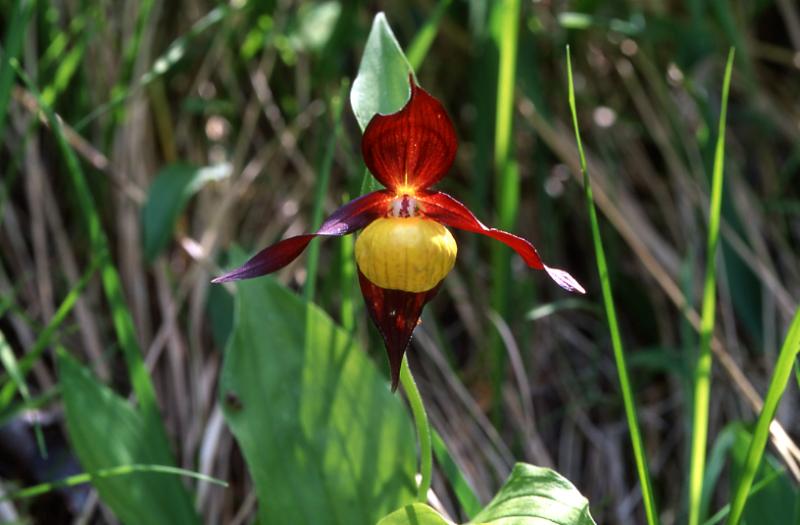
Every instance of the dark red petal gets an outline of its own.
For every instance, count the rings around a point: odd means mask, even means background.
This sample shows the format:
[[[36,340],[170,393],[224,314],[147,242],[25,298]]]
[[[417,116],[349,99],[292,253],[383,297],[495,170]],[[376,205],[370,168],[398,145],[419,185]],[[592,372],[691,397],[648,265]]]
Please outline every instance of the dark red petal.
[[[434,98],[415,84],[410,76],[411,97],[405,106],[395,114],[374,116],[365,130],[362,141],[362,154],[369,171],[385,186],[393,190],[406,188],[415,190],[424,189],[432,185],[443,177],[452,165],[457,148],[457,140],[454,128],[442,105]]]
[[[359,230],[388,211],[393,196],[387,191],[375,191],[351,201],[334,212],[331,216],[327,218],[317,232],[313,234],[306,234],[288,238],[264,249],[250,259],[242,266],[216,278],[211,282],[218,283],[251,278],[274,272],[282,268],[299,256],[313,238],[317,236],[342,236]]]
[[[424,305],[434,297],[440,288],[441,282],[430,291],[417,293],[381,288],[370,281],[358,270],[359,282],[370,316],[380,332],[384,340],[389,360],[392,385],[392,391],[396,390],[398,384],[401,364],[403,356],[411,338],[412,333],[417,324]]]
[[[465,205],[447,194],[440,192],[425,192],[415,197],[421,204],[421,211],[428,217],[445,225],[485,235],[504,243],[516,251],[525,261],[532,268],[545,270],[556,283],[567,291],[585,293],[584,288],[568,273],[562,270],[549,267],[543,263],[533,245],[527,240],[507,232],[493,228],[489,228],[479,221]]]

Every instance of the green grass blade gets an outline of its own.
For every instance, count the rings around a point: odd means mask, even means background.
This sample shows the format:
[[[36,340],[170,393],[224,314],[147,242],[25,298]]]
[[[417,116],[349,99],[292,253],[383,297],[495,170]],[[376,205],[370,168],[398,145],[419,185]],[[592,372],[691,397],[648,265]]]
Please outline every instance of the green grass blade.
[[[0,331],[0,362],[6,370],[11,379],[10,383],[14,384],[22,396],[25,403],[31,403],[32,398],[23,374],[19,370],[18,362],[2,331]],[[41,426],[37,418],[34,425],[34,430],[37,444],[40,454],[43,458],[47,458],[47,452]],[[0,405],[0,408],[5,409],[6,405]]]
[[[8,20],[6,37],[0,52],[0,143],[2,143],[5,129],[5,123],[15,74],[11,63],[11,59],[16,59],[21,51],[27,25],[33,12],[34,0],[20,0],[13,3],[13,9]]]
[[[67,171],[86,226],[91,252],[96,259],[100,270],[102,286],[109,306],[115,332],[127,366],[131,384],[139,403],[143,415],[159,436],[160,441],[165,450],[170,451],[168,438],[160,416],[154,387],[145,365],[135,334],[133,319],[125,300],[119,275],[112,262],[108,239],[103,229],[98,211],[87,181],[76,155],[66,140],[60,120],[49,106],[44,103],[39,92],[16,61],[13,61],[16,71],[38,102],[49,123],[65,162]]]
[[[92,265],[68,293],[49,322],[39,334],[31,349],[25,354],[18,364],[18,370],[22,380],[41,357],[52,341],[53,335],[69,314],[83,290],[96,270],[96,265]],[[0,407],[4,407],[10,403],[18,388],[18,381],[7,381],[0,390]]]
[[[596,259],[604,303],[620,385],[623,397],[624,407],[636,464],[637,472],[640,481],[646,516],[649,525],[657,525],[659,521],[649,470],[640,431],[632,387],[629,379],[627,365],[618,324],[605,252],[600,232],[587,165],[584,153],[578,124],[569,47],[567,47],[567,66],[569,102],[580,161]]]
[[[751,487],[747,494],[748,497],[756,494],[785,472],[783,469],[778,469],[766,475],[758,482]],[[730,513],[731,505],[727,504],[702,524],[704,525],[715,525],[724,519]]]
[[[30,498],[62,488],[93,482],[95,480],[127,475],[137,473],[155,473],[188,477],[222,486],[228,488],[228,482],[189,470],[165,465],[135,465],[124,465],[71,476],[56,481],[43,483],[13,492],[0,496],[0,501],[16,500]]]
[[[337,138],[341,129],[343,108],[349,86],[349,79],[343,79],[340,90],[331,100],[329,105],[333,124],[333,128],[323,154],[318,172],[318,179],[316,183],[316,190],[312,215],[312,231],[316,230],[321,225],[323,217],[324,198],[328,191],[330,177],[336,146]],[[315,293],[319,255],[319,242],[313,242],[309,248],[307,267],[307,278],[303,292],[306,301],[313,302]]]
[[[697,525],[701,522],[702,488],[706,457],[712,360],[710,345],[714,330],[716,302],[716,255],[718,242],[722,195],[725,139],[726,119],[729,89],[734,57],[733,47],[729,53],[723,82],[718,134],[715,151],[712,179],[711,199],[709,211],[709,225],[707,241],[707,259],[702,302],[700,348],[695,367],[694,379],[693,414],[689,480],[689,525]]]
[[[775,416],[781,398],[786,388],[792,373],[793,366],[800,350],[800,307],[796,312],[778,357],[764,404],[760,414],[746,458],[744,471],[735,490],[731,505],[729,525],[737,525],[741,519],[748,496],[764,453],[769,434],[769,427]]]
[[[186,54],[190,44],[194,38],[222,20],[231,12],[231,8],[226,5],[221,5],[210,11],[190,28],[188,32],[176,39],[160,57],[154,61],[152,68],[137,80],[129,85],[127,89],[116,89],[111,100],[97,107],[73,126],[74,131],[79,131],[98,117],[116,108],[139,90],[161,77],[180,61]]]
[[[421,65],[437,34],[439,25],[443,16],[452,2],[452,0],[440,0],[434,10],[428,18],[423,26],[418,32],[409,46],[406,54],[407,58],[413,69],[418,69]]]
[[[494,5],[492,34],[499,52],[499,64],[497,82],[495,137],[494,147],[496,204],[498,215],[498,229],[513,231],[519,205],[519,173],[511,153],[511,143],[515,94],[517,51],[520,9],[520,0],[501,0]],[[510,253],[507,247],[499,243],[493,243],[491,255],[492,267],[492,307],[501,317],[505,317],[508,310]],[[493,332],[490,342],[490,359],[492,359],[492,378],[494,385],[497,404],[501,398],[499,390],[504,374],[505,352],[498,333]]]
[[[447,478],[460,505],[467,518],[471,519],[481,511],[482,506],[472,487],[450,454],[444,441],[436,430],[432,430],[432,440],[433,450],[438,464],[441,470]]]

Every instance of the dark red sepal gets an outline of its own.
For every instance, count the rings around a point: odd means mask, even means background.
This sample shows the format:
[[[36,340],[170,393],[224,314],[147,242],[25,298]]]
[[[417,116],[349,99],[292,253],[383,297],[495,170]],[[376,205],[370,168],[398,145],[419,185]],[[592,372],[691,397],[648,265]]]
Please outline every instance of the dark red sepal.
[[[434,288],[426,292],[416,293],[382,288],[369,281],[359,269],[358,273],[361,290],[371,318],[384,339],[390,366],[392,391],[397,390],[402,359],[425,304],[435,296],[441,286],[441,282]]]
[[[410,75],[411,94],[410,99],[400,111],[387,115],[376,114],[369,123],[363,135],[361,146],[363,158],[369,170],[381,184],[392,190],[418,190],[427,188],[442,178],[451,167],[457,150],[457,139],[453,125],[441,103],[417,85]]]
[[[341,236],[349,234],[362,228],[374,220],[386,214],[391,205],[392,194],[383,190],[370,193],[353,200],[341,207],[325,220],[321,227],[313,234],[306,234],[287,238],[262,250],[240,267],[215,278],[212,282],[217,283],[252,278],[271,273],[280,269],[287,265],[300,255],[312,239],[318,236]]]
[[[447,226],[485,235],[506,244],[517,252],[531,268],[543,269],[556,283],[567,291],[585,293],[584,288],[566,271],[549,267],[543,263],[534,246],[528,240],[505,231],[485,226],[464,204],[449,195],[442,192],[423,192],[414,196],[421,205],[421,211],[427,217]]]

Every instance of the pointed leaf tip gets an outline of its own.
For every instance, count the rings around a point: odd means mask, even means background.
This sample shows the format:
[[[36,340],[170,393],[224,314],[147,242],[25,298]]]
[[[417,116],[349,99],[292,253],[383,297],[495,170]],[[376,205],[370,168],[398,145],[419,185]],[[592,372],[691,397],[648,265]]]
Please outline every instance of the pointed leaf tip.
[[[587,293],[586,292],[582,285],[573,277],[567,272],[563,270],[549,267],[544,264],[544,269],[548,274],[559,286],[568,291],[583,294]]]

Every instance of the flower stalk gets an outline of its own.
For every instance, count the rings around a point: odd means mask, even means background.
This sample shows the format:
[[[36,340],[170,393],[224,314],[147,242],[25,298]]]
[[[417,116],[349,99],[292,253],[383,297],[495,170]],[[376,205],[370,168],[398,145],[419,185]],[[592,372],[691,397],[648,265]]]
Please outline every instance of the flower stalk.
[[[421,503],[427,503],[427,495],[430,489],[432,481],[432,439],[428,417],[418,388],[408,365],[407,356],[403,356],[400,372],[400,381],[406,394],[414,419],[419,445],[421,479],[418,488],[417,500]]]

